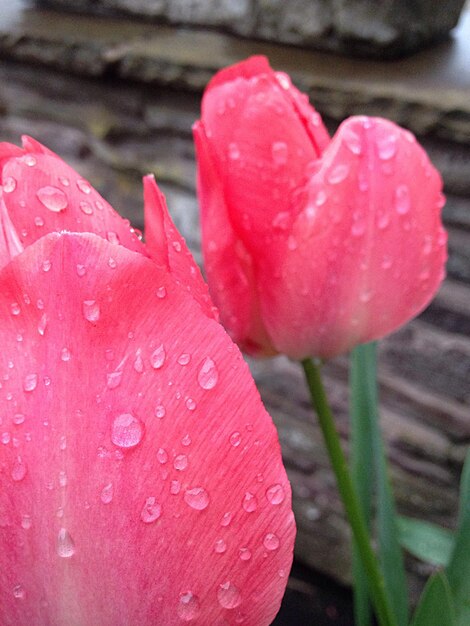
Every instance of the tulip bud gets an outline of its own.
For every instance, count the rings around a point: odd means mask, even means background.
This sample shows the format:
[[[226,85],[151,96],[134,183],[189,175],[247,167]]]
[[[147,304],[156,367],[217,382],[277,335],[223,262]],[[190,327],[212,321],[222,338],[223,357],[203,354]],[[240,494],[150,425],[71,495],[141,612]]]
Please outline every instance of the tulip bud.
[[[391,122],[380,118],[352,117],[344,122],[330,141],[319,115],[284,73],[273,72],[264,58],[254,57],[218,73],[209,84],[203,97],[201,120],[194,125],[198,167],[198,191],[200,200],[204,258],[210,290],[223,322],[234,340],[247,352],[260,357],[280,353],[299,359],[314,356],[328,359],[357,345],[385,336],[415,316],[431,301],[443,278],[447,238],[440,219],[443,202],[441,177],[413,135]]]

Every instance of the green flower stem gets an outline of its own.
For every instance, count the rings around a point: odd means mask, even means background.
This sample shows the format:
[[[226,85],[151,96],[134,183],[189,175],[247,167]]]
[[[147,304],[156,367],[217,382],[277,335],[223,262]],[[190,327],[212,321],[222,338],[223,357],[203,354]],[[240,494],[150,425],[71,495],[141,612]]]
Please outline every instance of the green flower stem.
[[[304,359],[302,363],[310,393],[312,404],[317,414],[329,456],[336,478],[339,491],[364,569],[367,575],[372,601],[380,626],[398,626],[386,593],[384,579],[379,566],[378,561],[370,543],[368,530],[352,480],[349,473],[348,464],[340,443],[340,439],[334,423],[334,418],[328,402],[322,381],[319,367],[310,359]]]

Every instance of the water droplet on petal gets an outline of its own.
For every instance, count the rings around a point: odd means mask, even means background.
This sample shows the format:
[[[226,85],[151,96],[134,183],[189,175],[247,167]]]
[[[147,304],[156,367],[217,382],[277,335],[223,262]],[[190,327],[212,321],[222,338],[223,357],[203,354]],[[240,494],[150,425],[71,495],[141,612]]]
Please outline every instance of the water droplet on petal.
[[[44,272],[49,272],[52,266],[52,264],[50,260],[49,259],[45,259],[42,264],[42,268]]]
[[[227,548],[226,542],[222,539],[220,539],[215,542],[214,547],[214,552],[221,554],[225,553]]]
[[[50,186],[46,186],[39,189],[36,194],[41,204],[49,210],[57,213],[66,209],[68,205],[68,200],[66,195],[63,191],[56,187]]]
[[[141,520],[145,523],[152,523],[159,519],[162,513],[162,509],[161,505],[157,502],[155,497],[148,497],[145,503],[141,512]]]
[[[158,298],[162,299],[165,298],[166,294],[166,289],[163,285],[156,290],[156,294]]]
[[[76,272],[79,277],[83,277],[86,273],[86,266],[82,264],[77,264],[76,267]]]
[[[317,193],[315,200],[315,202],[316,206],[320,207],[320,206],[324,205],[327,199],[327,195],[326,195],[325,191],[321,190]]]
[[[364,235],[366,228],[364,221],[360,220],[354,222],[352,226],[351,231],[352,236],[357,237]]]
[[[182,454],[175,457],[173,465],[176,470],[182,471],[186,469],[188,465],[188,459],[186,455]]]
[[[240,157],[240,151],[238,145],[235,143],[230,143],[228,147],[228,153],[229,159],[234,160],[238,160]]]
[[[173,495],[178,495],[181,489],[181,485],[179,481],[177,480],[172,480],[171,482],[170,489],[170,493]]]
[[[165,407],[162,405],[157,405],[155,409],[155,415],[158,419],[162,419],[165,416],[166,412]]]
[[[411,204],[411,201],[408,186],[404,184],[398,186],[395,192],[395,208],[399,214],[403,215],[409,212]]]
[[[377,225],[379,229],[383,230],[388,227],[388,226],[390,222],[390,217],[388,213],[386,212],[382,212],[384,213],[379,214],[377,220]]]
[[[241,603],[241,595],[239,591],[235,585],[228,581],[220,585],[217,591],[217,595],[218,601],[221,607],[227,609],[232,609],[238,607]]]
[[[198,382],[201,387],[206,390],[212,389],[216,386],[218,379],[218,372],[216,366],[214,362],[211,358],[207,357],[202,364],[198,374]]]
[[[59,474],[59,485],[62,487],[66,487],[68,482],[67,476],[65,471],[60,471]]]
[[[311,115],[311,122],[314,127],[316,127],[320,126],[322,120],[321,119],[321,115],[316,111],[314,111]]]
[[[239,558],[243,561],[247,561],[251,559],[251,552],[247,547],[243,547],[239,549]]]
[[[34,167],[37,163],[37,162],[36,158],[32,155],[28,154],[23,159],[24,163],[29,167]]]
[[[254,512],[257,508],[257,498],[250,492],[246,492],[242,502],[242,506],[245,511],[249,513]]]
[[[144,432],[144,426],[142,422],[131,414],[129,413],[118,415],[114,420],[112,426],[111,439],[114,444],[122,448],[130,448],[139,444],[142,439]]]
[[[344,127],[343,137],[344,143],[351,153],[355,155],[360,155],[362,152],[362,145],[361,138],[358,133],[356,133],[352,128]]]
[[[12,420],[14,424],[19,425],[25,422],[25,418],[24,414],[18,413],[13,416]]]
[[[5,179],[3,183],[3,191],[6,193],[12,193],[16,188],[16,181],[14,178],[10,176]]]
[[[77,179],[76,184],[79,190],[87,195],[90,194],[92,189],[88,182],[82,179]]]
[[[82,305],[83,309],[83,314],[86,320],[90,322],[97,322],[100,317],[100,307],[98,303],[94,300],[85,300]]]
[[[396,155],[397,149],[397,136],[393,134],[389,134],[382,137],[377,138],[376,141],[377,152],[380,160],[385,161],[391,159]]]
[[[233,447],[237,447],[240,445],[241,441],[241,436],[240,432],[235,432],[231,434],[229,439],[230,443]]]
[[[107,376],[107,387],[110,389],[115,389],[121,384],[123,373],[122,371],[114,371],[116,372],[108,373]]]
[[[272,484],[266,491],[266,497],[269,502],[274,505],[278,505],[282,503],[285,498],[285,494],[282,485],[278,484]]]
[[[13,481],[18,482],[22,481],[26,475],[27,471],[27,467],[19,455],[15,460],[11,473],[11,478],[12,476]]]
[[[178,617],[184,621],[191,621],[199,615],[200,611],[200,605],[198,597],[189,591],[181,593],[179,597],[178,612]]]
[[[38,324],[38,333],[42,336],[44,336],[47,325],[47,315],[44,313],[41,318]]]
[[[25,515],[22,516],[21,525],[23,529],[28,530],[31,528],[32,524],[32,520],[30,515],[25,514]]]
[[[154,351],[150,357],[150,361],[151,365],[154,369],[160,369],[164,365],[166,357],[166,353],[163,344],[162,344]]]
[[[184,435],[181,441],[182,445],[186,447],[190,445],[191,445],[192,441],[190,436],[188,435],[190,434],[185,434],[187,435]]]
[[[18,303],[15,302],[11,304],[10,308],[12,315],[16,316],[20,314],[21,310],[21,309]]]
[[[272,227],[282,230],[286,230],[289,226],[291,218],[291,214],[287,211],[281,211],[273,218],[272,223]]]
[[[206,490],[201,487],[197,487],[190,489],[186,490],[184,497],[185,502],[192,508],[199,511],[206,509],[209,504],[210,499],[208,494]]]
[[[110,244],[111,243],[113,245],[119,245],[120,242],[119,237],[116,232],[110,231],[108,232],[107,233],[107,238]]]
[[[349,164],[340,164],[330,169],[327,175],[327,182],[333,185],[338,184],[345,180],[349,173]]]
[[[23,383],[23,387],[24,391],[29,392],[30,392],[36,389],[38,381],[38,377],[37,374],[30,374],[25,376]]]
[[[64,528],[60,528],[57,539],[56,550],[59,557],[64,558],[69,558],[73,556],[75,552],[75,545],[73,540],[69,532]]]
[[[287,161],[288,157],[288,147],[286,143],[282,141],[273,142],[271,152],[272,150],[272,158],[275,165],[280,166],[284,165]]]
[[[114,490],[113,485],[114,484],[110,483],[106,485],[105,485],[102,490],[100,496],[101,502],[104,504],[108,504],[112,502]]]
[[[263,544],[266,549],[270,551],[273,551],[278,549],[280,544],[280,540],[279,539],[276,535],[272,533],[267,533],[263,540]]]
[[[276,72],[275,75],[278,82],[281,87],[285,90],[289,90],[291,87],[291,82],[289,76],[283,72]]]
[[[61,360],[65,362],[69,361],[71,357],[71,354],[68,348],[64,347],[61,351]]]
[[[168,455],[165,449],[161,448],[159,448],[156,454],[157,459],[160,464],[166,464],[168,460]]]
[[[13,596],[17,599],[21,600],[25,598],[25,591],[22,585],[18,584],[13,588]]]
[[[230,525],[232,518],[232,514],[229,512],[225,512],[220,522],[221,526],[226,527]]]
[[[178,363],[179,364],[183,366],[188,365],[191,359],[191,358],[190,354],[184,353],[179,356],[177,361]]]
[[[185,403],[188,410],[193,411],[196,409],[196,402],[191,398],[187,398]]]
[[[139,373],[143,373],[144,368],[143,360],[140,353],[139,351],[136,355],[133,366],[135,371]]]
[[[79,203],[79,207],[84,214],[88,215],[92,215],[93,213],[93,209],[90,203],[85,201],[83,201]]]

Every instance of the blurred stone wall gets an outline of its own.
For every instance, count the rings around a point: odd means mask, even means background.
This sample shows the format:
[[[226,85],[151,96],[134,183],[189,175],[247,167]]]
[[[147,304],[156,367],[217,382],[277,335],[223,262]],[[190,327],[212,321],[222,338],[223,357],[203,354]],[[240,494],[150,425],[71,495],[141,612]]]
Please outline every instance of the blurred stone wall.
[[[211,31],[184,30],[126,19],[101,18],[26,7],[16,0],[17,11],[0,21],[0,138],[18,143],[22,133],[30,134],[64,157],[137,227],[143,229],[141,175],[153,171],[166,194],[173,217],[200,262],[200,250],[191,123],[198,117],[202,87],[218,68],[255,53],[267,53],[274,67],[291,72],[297,85],[308,92],[332,131],[347,114],[363,113],[390,117],[416,132],[444,177],[448,202],[444,210],[450,245],[449,277],[432,305],[416,320],[380,344],[381,409],[400,512],[451,526],[456,522],[459,472],[470,438],[470,79],[464,70],[468,65],[467,30],[463,34],[463,49],[448,44],[408,60],[388,64],[345,59],[281,45],[261,44]],[[349,538],[341,507],[299,367],[283,358],[251,364],[264,401],[277,424],[294,495],[294,505],[299,530],[297,556],[308,564],[345,582],[349,581]],[[337,358],[326,367],[326,380],[344,443],[347,448],[347,359]],[[429,568],[409,559],[410,576],[415,589]]]
[[[465,0],[449,0],[430,4],[429,0],[159,0],[41,0],[42,4],[69,10],[100,14],[121,14],[164,23],[221,29],[234,34],[271,41],[368,56],[387,57],[397,57],[407,54],[445,37],[456,24]]]

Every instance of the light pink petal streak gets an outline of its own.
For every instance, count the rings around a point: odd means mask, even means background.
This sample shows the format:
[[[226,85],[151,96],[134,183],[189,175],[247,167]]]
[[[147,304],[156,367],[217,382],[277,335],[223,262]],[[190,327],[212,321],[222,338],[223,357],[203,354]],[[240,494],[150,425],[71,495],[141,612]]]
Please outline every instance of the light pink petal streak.
[[[295,529],[291,509],[291,492],[282,463],[275,427],[263,407],[243,359],[220,325],[206,316],[187,291],[173,281],[167,271],[141,255],[90,234],[51,234],[31,245],[0,272],[0,361],[2,416],[2,443],[0,451],[0,601],[2,626],[126,626],[130,624],[172,626],[189,622],[195,626],[222,625],[268,626],[279,608],[291,563]]]

